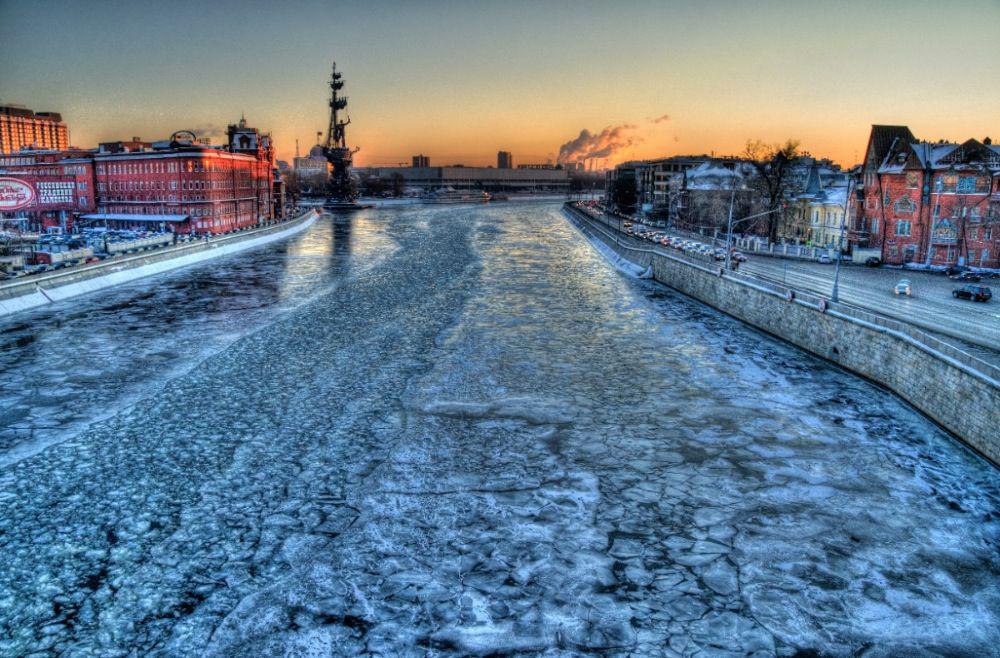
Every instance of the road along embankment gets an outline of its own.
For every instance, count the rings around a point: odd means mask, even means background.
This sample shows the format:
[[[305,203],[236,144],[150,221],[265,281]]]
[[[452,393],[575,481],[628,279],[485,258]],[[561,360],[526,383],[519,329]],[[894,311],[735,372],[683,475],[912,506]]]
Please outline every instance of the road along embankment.
[[[996,465],[1000,465],[1000,370],[924,333],[914,327],[763,280],[731,272],[704,262],[696,262],[618,232],[616,223],[603,221],[570,203],[563,207],[580,229],[644,271],[651,268],[654,279],[682,293],[891,390]]]
[[[0,285],[0,317],[53,303],[153,275],[261,246],[302,232],[314,223],[320,214],[314,210],[309,210],[285,222],[228,235],[173,246],[36,276]]]

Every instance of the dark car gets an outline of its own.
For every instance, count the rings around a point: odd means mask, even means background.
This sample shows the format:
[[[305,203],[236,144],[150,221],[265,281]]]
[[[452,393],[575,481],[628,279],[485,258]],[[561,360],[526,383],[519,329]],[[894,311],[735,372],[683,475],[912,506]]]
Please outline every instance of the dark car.
[[[970,269],[966,266],[960,265],[953,265],[946,268],[945,272],[949,277],[957,275]]]
[[[882,262],[880,258],[875,256],[870,256],[865,261],[865,266],[876,268],[881,266]]]
[[[969,281],[973,282],[977,282],[981,281],[981,277],[977,274],[973,272],[969,271],[965,271],[954,274],[950,278],[953,280],[963,282]]]
[[[967,299],[980,302],[986,302],[990,300],[992,296],[992,292],[990,288],[986,286],[968,284],[960,288],[953,290],[953,296],[956,298]]]

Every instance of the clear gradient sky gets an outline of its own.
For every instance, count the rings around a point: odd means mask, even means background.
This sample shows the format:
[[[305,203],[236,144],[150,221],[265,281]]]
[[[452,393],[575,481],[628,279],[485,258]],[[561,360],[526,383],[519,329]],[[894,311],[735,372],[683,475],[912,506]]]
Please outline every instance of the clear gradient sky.
[[[555,159],[561,144],[588,130],[628,124],[637,143],[619,152],[613,160],[700,152],[736,153],[753,137],[773,142],[796,137],[807,150],[851,165],[859,159],[871,123],[905,123],[923,139],[1000,138],[1000,0],[957,1],[772,2],[480,1],[176,1],[0,0],[0,101],[64,113],[75,146],[128,137],[161,138],[180,128],[216,134],[243,112],[252,124],[273,134],[281,159],[291,158],[297,138],[305,152],[327,123],[326,81],[333,58],[345,75],[352,119],[348,142],[361,147],[358,164],[395,163],[422,151],[435,163],[493,164],[497,149],[513,151],[516,164]]]

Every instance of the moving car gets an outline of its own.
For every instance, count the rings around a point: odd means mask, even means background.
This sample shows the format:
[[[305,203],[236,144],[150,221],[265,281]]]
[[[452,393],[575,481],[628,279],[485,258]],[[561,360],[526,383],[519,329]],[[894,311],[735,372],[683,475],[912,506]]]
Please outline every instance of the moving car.
[[[882,262],[880,258],[876,256],[870,256],[865,261],[865,266],[870,267],[876,268],[881,266]]]
[[[832,263],[832,260],[829,255],[825,254],[822,254],[818,257],[817,261],[822,264],[828,264]]]
[[[911,282],[907,279],[902,279],[894,286],[894,294],[898,296],[899,295],[904,295],[911,296]]]
[[[967,299],[980,302],[986,302],[990,300],[992,296],[992,292],[990,288],[986,286],[968,284],[952,291],[954,298]]]

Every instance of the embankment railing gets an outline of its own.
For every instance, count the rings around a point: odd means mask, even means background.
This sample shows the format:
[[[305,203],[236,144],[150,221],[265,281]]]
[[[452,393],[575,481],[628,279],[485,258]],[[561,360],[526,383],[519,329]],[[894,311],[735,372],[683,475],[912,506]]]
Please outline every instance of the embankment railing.
[[[623,248],[631,252],[655,254],[731,280],[840,318],[849,321],[890,332],[915,344],[925,351],[945,358],[961,366],[963,370],[977,377],[989,380],[993,386],[1000,388],[1000,368],[929,334],[910,324],[890,318],[850,305],[832,301],[822,295],[799,289],[751,274],[734,271],[724,271],[721,267],[699,259],[654,245],[644,244],[637,239],[621,233],[618,220],[611,220],[602,214],[589,211],[574,204],[567,204],[576,214],[606,226],[612,233],[598,226],[593,225]]]

